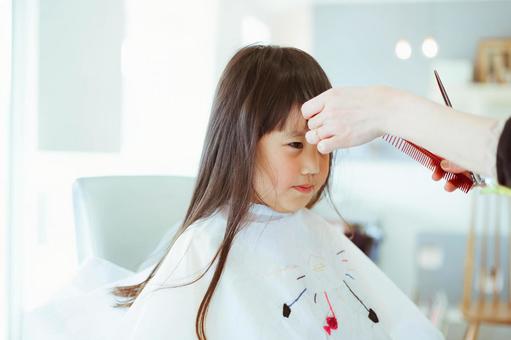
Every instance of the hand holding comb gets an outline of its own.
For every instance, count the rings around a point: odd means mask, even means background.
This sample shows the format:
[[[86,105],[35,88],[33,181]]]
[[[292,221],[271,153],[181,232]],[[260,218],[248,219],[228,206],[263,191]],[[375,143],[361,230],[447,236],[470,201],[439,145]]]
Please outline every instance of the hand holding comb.
[[[444,159],[413,143],[402,138],[386,134],[382,138],[425,166],[434,172],[440,166],[440,162]],[[479,175],[471,172],[469,172],[470,177],[463,173],[444,172],[443,178],[447,181],[451,182],[455,187],[466,193],[474,186],[483,186],[484,182]],[[453,107],[441,81],[437,71],[434,70],[435,76],[446,106]]]

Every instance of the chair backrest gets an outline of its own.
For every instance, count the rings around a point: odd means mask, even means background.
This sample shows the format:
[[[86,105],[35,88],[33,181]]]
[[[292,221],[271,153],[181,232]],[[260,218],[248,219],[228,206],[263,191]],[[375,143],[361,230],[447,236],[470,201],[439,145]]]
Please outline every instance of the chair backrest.
[[[194,177],[160,176],[107,176],[101,177],[78,178],[73,185],[73,200],[75,217],[76,239],[78,260],[81,264],[89,256],[101,258],[133,271],[138,270],[140,265],[146,260],[172,225],[184,218],[191,198],[195,181]]]
[[[465,317],[471,324],[492,323],[511,324],[511,197],[496,193],[488,189],[474,194],[471,212],[471,223],[467,243],[467,254],[465,260],[464,289],[463,296],[462,311]],[[467,338],[474,338],[478,335],[476,327],[475,335]]]

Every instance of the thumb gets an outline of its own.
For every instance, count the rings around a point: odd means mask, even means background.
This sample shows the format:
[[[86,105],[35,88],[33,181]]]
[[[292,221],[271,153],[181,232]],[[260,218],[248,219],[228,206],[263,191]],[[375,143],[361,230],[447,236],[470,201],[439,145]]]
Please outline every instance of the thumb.
[[[311,99],[304,103],[301,108],[302,114],[304,118],[308,120],[309,119],[319,113],[324,109],[326,100],[330,95],[330,90],[328,90]]]
[[[447,172],[456,173],[461,173],[466,171],[467,170],[463,168],[450,161],[444,159],[444,160],[441,161],[440,165],[442,169],[443,170]]]

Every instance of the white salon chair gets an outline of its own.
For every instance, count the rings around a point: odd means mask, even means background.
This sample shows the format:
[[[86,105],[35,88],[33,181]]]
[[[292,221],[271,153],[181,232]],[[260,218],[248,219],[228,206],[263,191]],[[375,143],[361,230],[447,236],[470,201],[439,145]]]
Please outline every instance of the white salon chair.
[[[101,177],[78,178],[73,185],[73,200],[75,217],[76,239],[78,260],[80,264],[89,257],[103,259],[134,272],[142,269],[143,265],[156,248],[161,248],[163,239],[166,243],[176,230],[179,223],[184,217],[190,201],[195,181],[194,177],[160,176],[107,176]]]

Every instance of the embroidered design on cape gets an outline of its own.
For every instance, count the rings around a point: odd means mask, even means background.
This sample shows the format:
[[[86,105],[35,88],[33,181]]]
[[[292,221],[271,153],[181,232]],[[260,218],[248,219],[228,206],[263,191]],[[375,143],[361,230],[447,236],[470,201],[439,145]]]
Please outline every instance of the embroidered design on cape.
[[[328,335],[339,328],[339,321],[335,313],[327,292],[323,290],[323,294],[328,305],[329,309],[328,313],[325,319],[325,323],[322,327]],[[376,312],[372,308],[368,308],[359,296],[358,296],[345,279],[342,279],[342,283],[338,288],[348,290],[351,296],[355,298],[357,302],[361,304],[368,313],[368,318],[375,324],[379,322],[379,319]],[[290,318],[292,311],[292,307],[299,302],[308,291],[308,288],[303,288],[291,302],[283,304],[282,313],[283,317]],[[326,266],[320,256],[315,255],[311,255],[309,259],[309,266],[313,272],[321,272],[325,270]],[[347,271],[344,275],[351,280],[355,281],[355,276]],[[315,305],[317,303],[317,292],[314,292],[313,300]],[[306,274],[302,274],[295,279],[300,280],[306,277]],[[341,258],[341,262],[345,263],[350,262],[345,257]],[[341,250],[335,254],[338,255],[343,255],[346,250]]]

